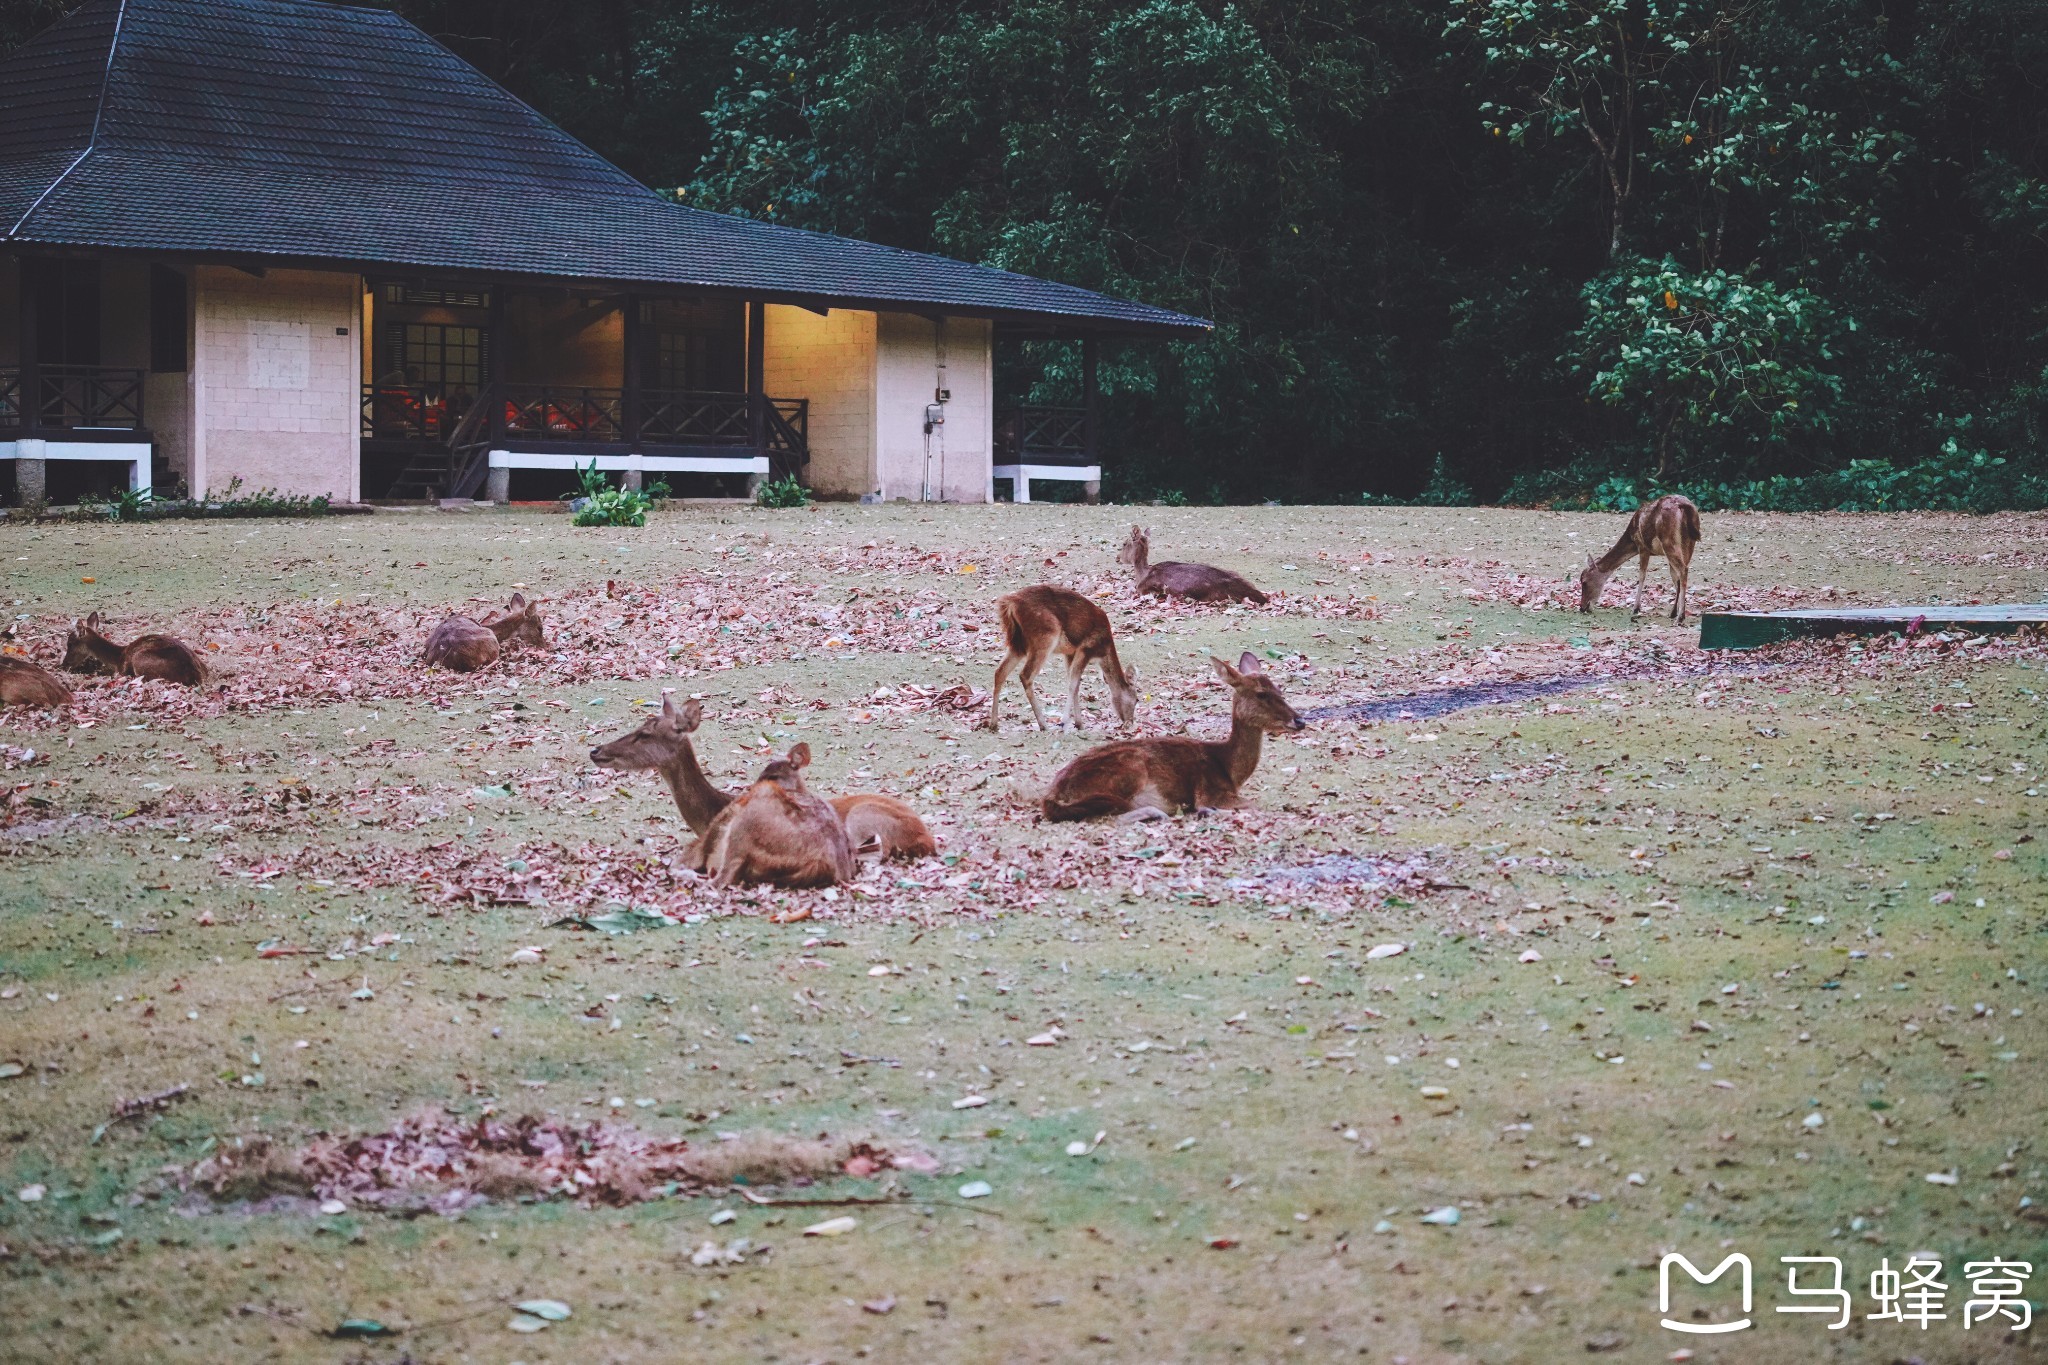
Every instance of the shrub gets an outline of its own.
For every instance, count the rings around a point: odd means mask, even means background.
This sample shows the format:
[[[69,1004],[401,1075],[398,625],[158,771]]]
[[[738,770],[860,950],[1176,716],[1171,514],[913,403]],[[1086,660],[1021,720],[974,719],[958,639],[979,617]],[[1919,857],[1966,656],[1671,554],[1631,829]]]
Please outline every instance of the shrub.
[[[799,509],[809,506],[808,490],[792,475],[781,478],[764,482],[759,488],[756,495],[757,504],[764,509]]]
[[[575,526],[645,526],[647,513],[653,508],[653,501],[638,490],[605,488],[594,494],[580,499],[571,521]]]

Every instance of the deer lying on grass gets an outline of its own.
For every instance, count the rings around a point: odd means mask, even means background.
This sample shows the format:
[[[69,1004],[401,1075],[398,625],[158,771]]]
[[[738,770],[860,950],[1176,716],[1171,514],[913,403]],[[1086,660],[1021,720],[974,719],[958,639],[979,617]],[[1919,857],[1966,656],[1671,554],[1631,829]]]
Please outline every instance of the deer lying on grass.
[[[1149,532],[1133,524],[1130,536],[1119,551],[1117,562],[1133,566],[1136,573],[1136,592],[1164,597],[1171,596],[1206,602],[1217,602],[1239,600],[1263,605],[1268,602],[1268,596],[1237,573],[1207,565],[1176,562],[1149,563]]]
[[[462,615],[452,615],[434,628],[426,642],[423,657],[428,667],[441,667],[458,672],[476,671],[497,662],[504,646],[517,644],[541,648],[547,647],[537,601],[531,602],[517,592],[510,598],[506,611],[478,620]]]
[[[710,876],[715,886],[725,888],[737,883],[768,883],[791,889],[823,887],[853,879],[854,861],[846,827],[836,810],[807,791],[800,772],[812,759],[807,743],[797,743],[787,755],[767,763],[754,783],[718,814],[685,857]]]
[[[688,700],[680,711],[666,698],[660,713],[629,733],[590,751],[591,761],[597,766],[617,771],[657,770],[667,782],[684,822],[700,837],[738,796],[713,785],[702,770],[690,737],[702,723],[702,703]],[[936,842],[920,818],[904,802],[882,794],[864,793],[831,798],[829,804],[844,824],[851,847],[859,852],[871,848],[886,858],[920,858],[937,854]]]
[[[1047,727],[1032,682],[1054,647],[1066,658],[1069,696],[1065,725],[1068,732],[1078,732],[1079,692],[1085,670],[1091,662],[1099,666],[1118,717],[1128,726],[1135,718],[1136,695],[1131,674],[1120,664],[1108,617],[1101,607],[1081,594],[1051,585],[1040,585],[1006,595],[998,601],[998,616],[1008,651],[996,670],[987,729],[999,730],[998,714],[1002,690],[1014,668],[1040,731]]]
[[[1081,820],[1109,815],[1146,819],[1193,810],[1233,808],[1241,804],[1240,789],[1257,767],[1265,733],[1299,731],[1306,726],[1248,651],[1234,668],[1220,659],[1211,659],[1218,674],[1233,690],[1230,735],[1224,742],[1205,742],[1181,736],[1122,741],[1103,745],[1082,754],[1059,773],[1041,803],[1045,818],[1051,821]]]
[[[0,707],[17,705],[51,709],[67,705],[73,700],[73,692],[53,674],[32,660],[16,656],[0,655]]]
[[[1630,557],[1639,558],[1639,576],[1631,616],[1640,616],[1648,563],[1653,556],[1664,556],[1675,589],[1671,618],[1682,623],[1687,607],[1689,587],[1689,562],[1702,533],[1697,506],[1682,495],[1666,495],[1637,507],[1620,539],[1604,556],[1589,556],[1578,576],[1581,614],[1591,614],[1610,576]]]
[[[169,634],[146,634],[122,646],[101,633],[101,617],[96,611],[82,621],[75,621],[67,635],[63,667],[68,671],[84,674],[105,674],[157,679],[186,686],[203,687],[209,679],[209,668],[184,642]]]

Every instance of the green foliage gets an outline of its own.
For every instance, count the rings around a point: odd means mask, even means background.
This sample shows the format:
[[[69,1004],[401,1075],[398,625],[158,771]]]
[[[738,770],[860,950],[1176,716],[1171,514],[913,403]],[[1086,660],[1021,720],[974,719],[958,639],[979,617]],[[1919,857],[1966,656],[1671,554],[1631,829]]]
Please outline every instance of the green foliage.
[[[1657,451],[1659,474],[1668,469],[1673,450],[1696,450],[1711,436],[1722,450],[1759,451],[1828,430],[1830,406],[1841,390],[1841,379],[1833,370],[1835,338],[1843,328],[1826,305],[1805,290],[1749,280],[1728,271],[1692,272],[1668,260],[1658,265],[1635,263],[1592,280],[1583,292],[1587,318],[1574,335],[1571,362],[1588,377],[1591,397],[1631,415],[1644,441]]]
[[[1367,492],[1361,499],[1365,505],[1462,507],[1475,505],[1477,500],[1471,487],[1455,475],[1443,453],[1435,457],[1430,478],[1413,498]]]
[[[653,501],[639,490],[603,488],[598,492],[581,499],[572,516],[572,524],[581,527],[597,526],[638,527],[645,525],[647,515],[653,508]]]
[[[808,491],[794,476],[786,476],[780,479],[765,481],[759,487],[756,497],[757,505],[767,509],[800,509],[808,506],[810,501]]]
[[[593,498],[610,490],[612,486],[608,475],[599,470],[594,456],[588,466],[577,468],[578,490],[574,497],[584,499]]]
[[[270,488],[244,493],[239,475],[225,489],[197,499],[155,497],[150,491],[122,490],[110,497],[88,494],[78,500],[78,514],[82,519],[133,522],[179,519],[223,519],[292,518],[331,515],[331,502],[324,496],[287,495]]]

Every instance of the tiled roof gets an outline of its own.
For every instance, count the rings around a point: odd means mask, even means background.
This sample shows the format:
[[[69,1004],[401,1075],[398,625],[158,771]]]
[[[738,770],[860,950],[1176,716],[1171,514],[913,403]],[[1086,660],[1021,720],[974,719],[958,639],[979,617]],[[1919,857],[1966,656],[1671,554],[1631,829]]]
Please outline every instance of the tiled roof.
[[[1080,331],[1197,336],[1209,325],[1201,319],[989,267],[674,205],[627,176],[395,14],[307,0],[93,0],[0,62],[0,227],[7,243],[204,256],[545,277],[731,291],[794,301],[1011,318]]]

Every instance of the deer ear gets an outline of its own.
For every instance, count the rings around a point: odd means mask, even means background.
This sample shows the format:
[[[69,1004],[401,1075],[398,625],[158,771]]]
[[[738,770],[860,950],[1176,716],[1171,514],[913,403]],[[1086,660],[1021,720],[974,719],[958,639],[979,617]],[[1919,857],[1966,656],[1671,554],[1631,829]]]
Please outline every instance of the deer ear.
[[[1253,653],[1247,651],[1242,654],[1237,666],[1239,672],[1245,674],[1254,674],[1262,672],[1260,661]]]
[[[522,594],[514,592],[508,603],[508,610],[515,613],[524,610],[528,603]]]
[[[1235,686],[1243,679],[1239,671],[1220,658],[1212,656],[1211,662],[1219,677],[1228,684]]]
[[[686,733],[694,732],[700,726],[703,716],[703,709],[700,702],[694,699],[686,702],[681,714],[681,728]]]
[[[798,742],[788,753],[788,761],[797,768],[808,766],[812,760],[811,750],[807,742]]]
[[[101,616],[99,612],[94,611],[89,614],[84,623],[87,629],[97,629],[101,622]]]

